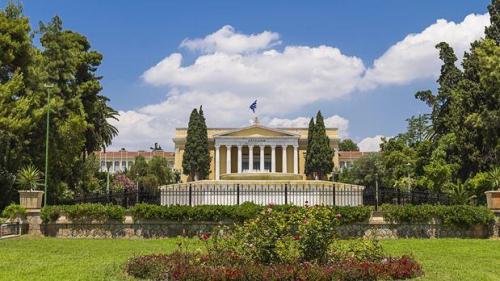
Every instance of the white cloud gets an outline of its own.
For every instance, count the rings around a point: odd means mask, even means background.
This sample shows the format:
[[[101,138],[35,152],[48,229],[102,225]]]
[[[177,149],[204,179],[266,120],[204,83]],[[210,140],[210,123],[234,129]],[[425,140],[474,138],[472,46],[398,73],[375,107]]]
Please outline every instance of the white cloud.
[[[461,60],[464,52],[470,48],[470,43],[478,39],[484,35],[484,27],[489,24],[489,14],[480,15],[470,14],[462,22],[457,23],[443,19],[438,20],[420,33],[409,35],[389,48],[383,55],[374,61],[373,65],[367,72],[362,83],[361,88],[371,88],[381,84],[404,84],[419,79],[434,78],[438,76],[441,63],[439,59],[439,55],[435,45],[444,41],[454,48],[456,56]]]
[[[256,34],[247,35],[235,32],[234,28],[227,24],[217,31],[203,38],[193,39],[186,39],[181,43],[181,47],[184,47],[194,51],[200,51],[204,53],[212,53],[216,52],[231,53],[237,53],[254,52],[272,47],[281,43],[279,40],[279,34],[274,32],[266,31]]]
[[[144,80],[150,84],[158,86],[164,85],[186,91],[202,91],[209,95],[225,92],[236,94],[240,99],[250,102],[256,98],[259,102],[259,113],[263,114],[276,113],[279,103],[279,114],[298,109],[303,106],[319,100],[332,100],[346,95],[354,90],[365,69],[362,61],[358,58],[344,55],[336,48],[325,46],[314,47],[294,46],[286,48],[282,51],[272,50],[251,54],[235,54],[219,53],[200,55],[192,65],[182,66],[182,55],[178,53],[171,54],[155,66],[147,70],[143,75]]]
[[[369,137],[365,138],[358,143],[358,146],[361,152],[369,152],[380,151],[380,145],[382,142],[383,135],[377,135],[373,137]]]
[[[120,131],[119,135],[113,142],[113,148],[125,147],[129,149],[149,147],[151,143],[158,142],[165,148],[171,149],[175,127],[186,127],[191,109],[203,105],[208,125],[237,127],[246,124],[252,115],[248,107],[253,100],[258,99],[257,113],[260,119],[272,125],[287,126],[301,125],[307,127],[309,119],[304,117],[289,120],[282,117],[292,115],[303,116],[302,109],[313,103],[337,100],[353,93],[358,89],[366,89],[384,85],[408,83],[414,80],[432,77],[439,72],[440,65],[434,45],[443,40],[450,42],[460,57],[472,41],[482,36],[484,28],[488,23],[488,15],[469,15],[460,23],[439,20],[418,34],[411,34],[391,47],[368,68],[359,57],[344,55],[339,49],[331,46],[286,46],[279,50],[272,47],[280,43],[278,33],[268,31],[249,35],[238,33],[229,25],[203,38],[183,40],[181,47],[200,52],[192,64],[183,65],[183,54],[172,53],[143,73],[142,78],[147,84],[164,88],[168,95],[163,102],[120,113],[120,121],[116,125]],[[342,138],[348,135],[348,122],[345,118],[334,115],[324,120],[327,126],[338,127]]]
[[[310,117],[298,117],[294,119],[275,118],[271,119],[268,123],[269,126],[274,127],[282,127],[308,128],[310,120]],[[343,117],[336,115],[334,115],[324,119],[325,127],[330,128],[335,128],[339,129],[339,135],[342,139],[348,136],[349,121]]]

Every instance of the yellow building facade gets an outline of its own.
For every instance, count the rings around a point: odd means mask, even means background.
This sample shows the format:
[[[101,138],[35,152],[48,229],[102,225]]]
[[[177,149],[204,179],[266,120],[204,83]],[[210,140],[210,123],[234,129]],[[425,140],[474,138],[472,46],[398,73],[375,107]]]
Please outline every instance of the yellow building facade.
[[[308,133],[308,128],[273,128],[261,125],[257,122],[251,126],[240,128],[208,128],[209,147],[211,160],[209,180],[220,180],[231,179],[235,176],[242,175],[251,176],[255,174],[262,175],[267,173],[277,175],[281,174],[294,177],[298,179],[305,179],[304,170]],[[182,162],[187,132],[187,128],[177,128],[173,139],[175,146],[175,157],[174,168],[182,172]],[[338,151],[338,128],[326,128],[326,133],[330,139],[330,146],[335,152],[333,158],[334,167],[338,167],[339,162]],[[192,180],[182,175],[182,182]]]

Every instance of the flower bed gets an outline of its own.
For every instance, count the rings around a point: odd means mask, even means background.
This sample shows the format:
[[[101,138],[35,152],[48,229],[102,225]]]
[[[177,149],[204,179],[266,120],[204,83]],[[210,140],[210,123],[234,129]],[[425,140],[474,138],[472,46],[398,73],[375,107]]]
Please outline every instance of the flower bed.
[[[422,274],[421,266],[408,256],[392,257],[385,255],[379,244],[371,240],[356,240],[344,242],[335,239],[335,228],[341,224],[342,214],[333,212],[329,207],[314,206],[303,208],[279,208],[267,207],[253,219],[236,226],[231,232],[221,231],[200,235],[200,239],[206,242],[207,253],[196,252],[194,253],[181,249],[171,255],[151,255],[135,257],[129,260],[126,267],[126,272],[133,277],[157,280],[373,280],[386,279],[399,280],[415,277]]]
[[[140,279],[155,280],[273,280],[309,280],[313,281],[332,280],[354,280],[358,281],[369,280],[400,280],[412,278],[422,275],[421,266],[408,256],[397,258],[388,258],[378,262],[372,262],[349,260],[328,264],[321,264],[305,262],[290,264],[277,264],[241,263],[236,256],[227,253],[234,261],[227,264],[221,264],[210,259],[209,255],[203,255],[196,253],[188,253],[176,252],[170,255],[152,255],[140,256],[130,259],[126,267],[126,272],[130,275]]]

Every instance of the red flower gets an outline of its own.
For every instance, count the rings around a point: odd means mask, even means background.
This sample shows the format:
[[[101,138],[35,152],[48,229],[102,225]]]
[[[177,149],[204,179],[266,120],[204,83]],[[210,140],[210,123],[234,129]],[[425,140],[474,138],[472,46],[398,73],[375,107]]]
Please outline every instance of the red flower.
[[[300,240],[300,235],[296,235],[292,238],[295,240]]]
[[[211,234],[209,233],[202,233],[204,234],[200,235],[200,239],[204,241],[207,241],[211,236]]]

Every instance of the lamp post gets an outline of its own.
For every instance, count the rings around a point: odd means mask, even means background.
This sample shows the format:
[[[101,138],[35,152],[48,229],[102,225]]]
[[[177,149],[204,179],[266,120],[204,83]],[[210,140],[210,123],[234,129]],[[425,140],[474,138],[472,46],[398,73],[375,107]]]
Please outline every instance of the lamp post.
[[[139,202],[139,173],[136,173],[136,204],[140,203]]]
[[[52,84],[45,84],[44,86],[47,90],[47,105],[46,126],[46,142],[45,147],[46,145],[45,154],[45,164],[44,185],[44,206],[47,206],[47,200],[48,192],[47,194],[48,180],[48,160],[49,146],[49,142],[50,112],[50,95],[51,91],[50,89],[54,87]]]
[[[107,173],[106,178],[106,190],[108,202],[109,204],[110,198],[110,194],[109,179],[110,169],[112,165],[112,163],[110,163],[106,162]]]
[[[375,196],[376,204],[375,208],[377,212],[378,211],[379,199],[379,195],[378,178],[378,173],[375,173]]]

